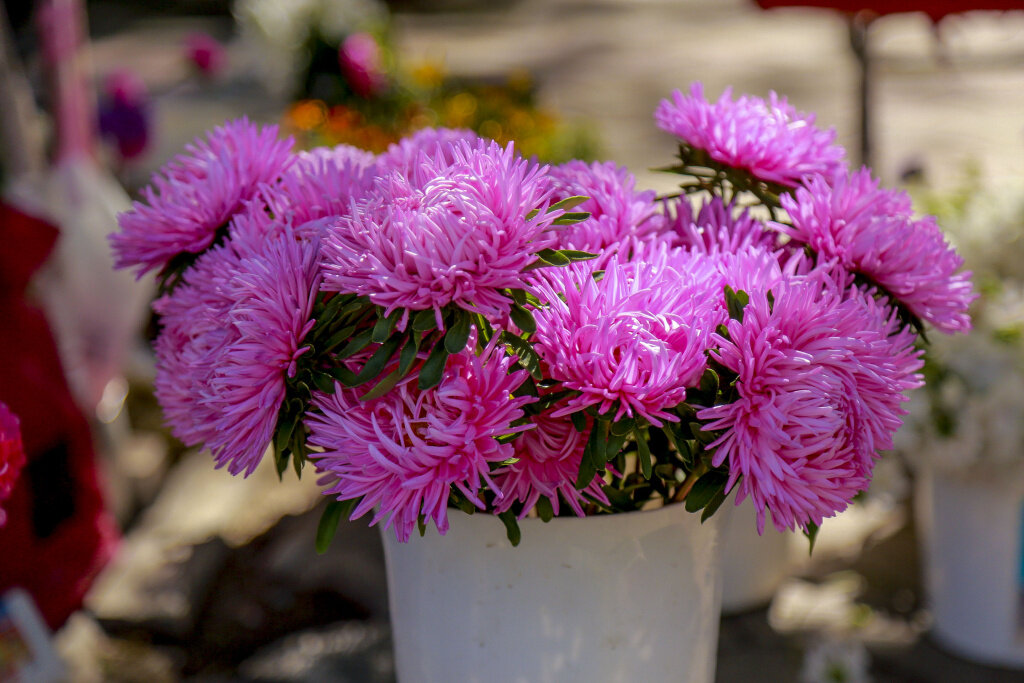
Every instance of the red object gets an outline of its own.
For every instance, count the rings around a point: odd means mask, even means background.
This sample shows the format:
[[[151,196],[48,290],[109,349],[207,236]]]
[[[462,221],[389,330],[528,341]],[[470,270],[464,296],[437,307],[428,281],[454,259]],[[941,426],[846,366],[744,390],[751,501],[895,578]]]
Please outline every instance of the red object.
[[[993,10],[997,11],[1024,10],[1024,1],[1018,0],[844,0],[756,0],[757,4],[764,9],[783,7],[816,7],[832,9],[851,14],[866,11],[880,16],[885,14],[920,12],[929,16],[936,23],[947,15],[976,10]]]
[[[0,593],[13,586],[21,586],[31,593],[51,628],[57,628],[79,607],[92,580],[113,553],[119,534],[102,498],[90,426],[75,403],[64,378],[55,342],[43,313],[26,300],[25,290],[30,278],[46,258],[57,239],[57,228],[0,202],[0,344],[0,399],[19,417],[27,463],[4,506],[8,521],[0,530]]]

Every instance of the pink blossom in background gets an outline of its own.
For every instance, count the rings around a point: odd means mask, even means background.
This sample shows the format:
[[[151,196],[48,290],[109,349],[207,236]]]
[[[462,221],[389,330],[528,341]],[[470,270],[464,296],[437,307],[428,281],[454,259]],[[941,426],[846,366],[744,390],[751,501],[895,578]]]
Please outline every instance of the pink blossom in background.
[[[674,90],[670,99],[662,100],[655,112],[655,119],[659,127],[692,147],[706,151],[711,158],[725,165],[746,170],[759,179],[788,186],[796,186],[802,179],[815,174],[830,174],[845,167],[845,150],[835,143],[835,129],[822,130],[816,127],[814,115],[799,112],[788,103],[787,99],[772,92],[767,100],[745,94],[733,101],[731,88],[726,89],[716,103],[705,100],[702,83],[694,82],[688,96]]]
[[[0,504],[9,497],[20,474],[26,462],[19,421],[4,403],[0,401]],[[6,513],[0,507],[0,527],[6,522]]]
[[[226,65],[227,59],[227,54],[223,45],[209,34],[198,32],[187,35],[184,44],[185,58],[205,77],[214,77],[220,73]]]
[[[396,172],[380,179],[370,198],[358,204],[352,214],[343,217],[326,232],[322,246],[325,290],[367,295],[374,304],[385,307],[387,314],[399,307],[409,310],[434,309],[439,328],[442,324],[441,308],[450,304],[500,318],[509,310],[510,302],[499,290],[524,287],[524,269],[536,260],[535,253],[553,243],[548,228],[561,212],[545,212],[552,192],[543,175],[544,169],[517,157],[511,144],[505,148],[481,141],[475,146],[459,143],[445,153],[454,160],[450,164],[435,158],[413,172],[414,181]],[[533,209],[541,209],[533,218],[526,218]],[[407,312],[398,325],[404,330]]]
[[[117,268],[138,267],[139,276],[153,269],[162,269],[173,258],[183,252],[200,253],[212,244],[220,229],[255,196],[261,184],[275,181],[293,162],[291,139],[279,140],[277,126],[260,127],[244,118],[227,123],[186,147],[186,152],[167,163],[154,176],[151,184],[142,190],[142,201],[134,201],[130,211],[120,214],[118,222],[121,231],[110,235]]]
[[[509,373],[514,361],[492,343],[478,356],[471,350],[476,341],[472,337],[466,351],[450,356],[444,377],[437,387],[423,392],[417,389],[418,374],[414,372],[381,398],[365,401],[359,398],[370,386],[349,389],[337,384],[333,395],[318,394],[306,419],[310,432],[309,443],[324,449],[310,454],[329,485],[324,493],[342,500],[363,497],[351,516],[355,519],[378,507],[371,523],[384,522],[384,528],[393,528],[398,540],[407,541],[421,514],[433,521],[442,535],[448,530],[447,505],[452,485],[480,509],[485,505],[479,496],[481,484],[499,492],[491,477],[490,466],[514,455],[513,445],[496,442],[496,437],[525,430],[528,426],[511,427],[523,414],[522,406],[536,399],[510,396],[527,377],[523,369]]]
[[[530,418],[534,428],[525,432],[513,441],[515,462],[500,468],[493,473],[495,482],[504,495],[495,504],[495,513],[505,512],[518,502],[523,504],[520,520],[533,509],[542,495],[550,500],[554,515],[559,514],[562,500],[580,517],[584,516],[583,505],[592,500],[607,504],[608,500],[602,488],[603,478],[596,474],[591,482],[582,490],[577,490],[575,485],[589,431],[577,432],[568,416],[553,417],[551,409]]]
[[[772,223],[774,228],[816,251],[820,260],[834,262],[847,271],[865,276],[915,315],[944,332],[966,331],[970,329],[968,306],[976,296],[967,271],[957,272],[963,265],[962,259],[946,241],[934,218],[914,216],[909,197],[904,192],[882,189],[867,168],[850,174],[842,173],[829,178],[818,176],[810,179],[792,195],[784,195],[781,201],[793,224]]]
[[[557,201],[572,196],[584,196],[589,198],[572,211],[590,213],[589,218],[577,224],[556,228],[558,248],[578,250],[609,257],[631,242],[644,240],[661,231],[665,220],[655,203],[656,195],[654,191],[637,191],[635,177],[624,167],[617,166],[614,162],[600,162],[588,163],[574,160],[551,168],[548,174],[556,186],[553,199]]]
[[[156,342],[157,364],[155,392],[173,434],[189,446],[207,446],[219,466],[225,466],[232,474],[251,473],[260,461],[272,435],[284,395],[286,378],[294,375],[296,359],[306,351],[301,342],[312,327],[311,311],[319,285],[316,242],[299,242],[286,229],[253,252],[247,247],[239,248],[230,242],[203,255],[186,276],[185,283],[153,304],[164,325]]]
[[[151,142],[152,120],[148,91],[142,79],[131,70],[122,69],[109,74],[104,80],[100,90],[98,123],[101,135],[116,146],[118,156],[123,160],[127,161],[143,156],[148,150]]]
[[[616,421],[626,415],[643,418],[656,426],[679,419],[667,411],[684,401],[687,388],[697,385],[706,365],[705,356],[712,330],[723,321],[723,312],[716,302],[721,288],[714,261],[679,250],[646,253],[642,262],[610,263],[600,280],[594,279],[594,265],[585,262],[538,272],[532,289],[544,305],[533,313],[537,324],[534,348],[548,366],[550,378],[563,382],[563,388],[581,392],[552,414],[556,417],[593,406],[603,413],[617,406]]]
[[[369,98],[387,87],[387,76],[382,63],[380,47],[372,35],[365,33],[356,33],[345,37],[339,48],[339,63],[342,73],[355,94],[364,98]]]
[[[727,205],[718,197],[703,201],[698,207],[693,206],[688,195],[665,201],[667,217],[666,230],[676,239],[675,243],[688,249],[708,254],[731,253],[741,251],[749,247],[769,251],[778,250],[778,236],[775,232],[768,230],[763,222],[753,217],[747,209],[738,209],[733,204]]]
[[[844,509],[857,493],[868,486],[877,449],[891,447],[893,434],[899,426],[906,391],[921,385],[919,352],[913,350],[914,333],[900,327],[895,315],[865,294],[845,295],[820,276],[780,282],[772,290],[773,304],[764,291],[752,291],[741,322],[731,318],[727,323],[728,339],[715,335],[716,348],[711,357],[738,374],[737,401],[697,411],[707,430],[725,430],[714,444],[713,465],[729,464],[728,488],[737,487],[737,504],[750,495],[758,512],[758,528],[763,531],[767,509],[778,530],[804,528]]]

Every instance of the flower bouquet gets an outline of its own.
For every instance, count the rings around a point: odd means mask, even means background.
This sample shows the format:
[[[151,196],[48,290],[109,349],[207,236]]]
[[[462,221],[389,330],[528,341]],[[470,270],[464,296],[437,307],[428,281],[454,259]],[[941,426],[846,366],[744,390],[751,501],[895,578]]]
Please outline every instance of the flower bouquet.
[[[613,163],[542,165],[466,130],[426,129],[375,155],[345,145],[294,153],[274,128],[235,120],[194,143],[156,175],[111,238],[119,267],[157,273],[159,283],[156,394],[173,434],[190,446],[204,447],[233,474],[250,474],[265,456],[273,458],[280,473],[313,464],[330,499],[317,544],[327,543],[341,515],[390,528],[401,542],[432,523],[443,535],[452,509],[498,516],[515,544],[524,516],[601,515],[678,502],[707,519],[735,489],[737,502],[752,498],[759,522],[810,533],[868,486],[879,450],[891,448],[908,390],[923,384],[917,338],[927,324],[943,332],[966,331],[973,287],[933,218],[914,215],[906,194],[881,188],[868,169],[849,170],[834,136],[779,97],[706,100],[698,84],[660,103],[655,121],[678,140],[679,160],[665,170],[683,176],[675,197],[637,190],[632,174]]]

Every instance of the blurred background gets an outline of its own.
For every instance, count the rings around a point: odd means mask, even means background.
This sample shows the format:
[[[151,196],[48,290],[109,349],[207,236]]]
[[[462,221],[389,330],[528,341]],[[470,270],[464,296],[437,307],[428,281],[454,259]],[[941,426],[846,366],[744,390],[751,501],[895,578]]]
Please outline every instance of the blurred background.
[[[279,125],[303,146],[350,143],[378,152],[411,130],[430,125],[469,127],[548,161],[607,158],[631,169],[640,187],[670,192],[675,180],[654,170],[673,161],[674,143],[653,125],[653,109],[671,91],[701,80],[710,99],[727,88],[764,97],[774,90],[836,132],[854,160],[868,161],[885,184],[908,189],[921,210],[936,214],[967,260],[981,292],[975,333],[966,341],[933,340],[927,393],[915,398],[897,452],[880,465],[870,495],[824,527],[812,557],[802,536],[736,537],[728,547],[754,551],[728,568],[718,656],[718,681],[1024,681],[1024,266],[1024,3],[992,3],[1021,11],[960,11],[991,3],[755,2],[748,0],[101,0],[86,2],[5,0],[2,84],[1,309],[0,398],[22,415],[30,457],[23,487],[4,507],[13,521],[0,537],[0,588],[26,584],[53,632],[53,652],[72,681],[392,681],[384,563],[376,530],[343,523],[327,554],[313,550],[321,503],[314,475],[278,477],[271,464],[244,480],[215,469],[208,455],[186,450],[166,433],[152,393],[150,282],[112,271],[105,236],[155,170],[207,129],[238,116]],[[971,503],[997,499],[1001,508],[977,512],[981,531],[966,529],[971,542],[935,540],[936,527],[956,526],[967,514],[938,511],[936,501],[959,495]],[[929,588],[942,584],[982,610],[978,620],[938,605]],[[949,547],[968,562],[927,577]],[[1000,596],[975,595],[970,585],[1005,587]],[[45,321],[21,307],[42,305]],[[887,14],[888,4],[920,10]],[[988,564],[1006,568],[988,579]],[[874,4],[875,13],[849,13]]]

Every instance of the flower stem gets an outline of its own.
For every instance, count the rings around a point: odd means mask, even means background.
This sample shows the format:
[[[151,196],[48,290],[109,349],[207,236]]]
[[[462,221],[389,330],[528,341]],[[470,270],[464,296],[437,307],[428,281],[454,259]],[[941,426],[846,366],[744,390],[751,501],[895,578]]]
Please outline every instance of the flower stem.
[[[699,478],[709,471],[709,464],[702,458],[688,474],[673,496],[671,502],[676,503],[684,501],[687,496]]]

